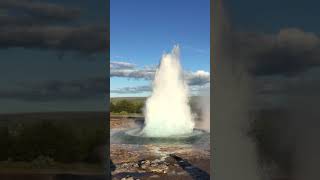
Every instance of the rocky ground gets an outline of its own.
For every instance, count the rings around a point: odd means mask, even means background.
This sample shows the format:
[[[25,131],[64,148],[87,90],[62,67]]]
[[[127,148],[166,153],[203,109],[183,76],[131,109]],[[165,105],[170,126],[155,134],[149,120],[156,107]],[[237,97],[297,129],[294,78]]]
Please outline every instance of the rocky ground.
[[[192,179],[196,179],[203,180],[210,179],[210,150],[206,149],[196,148],[191,145],[168,145],[150,144],[146,145],[124,144],[113,144],[111,139],[110,149],[112,172],[113,179],[124,180],[131,180],[138,179],[142,180],[147,179],[181,179],[185,180]],[[116,118],[111,118],[111,123],[110,125],[111,129],[117,129],[134,127],[137,122],[137,119]]]

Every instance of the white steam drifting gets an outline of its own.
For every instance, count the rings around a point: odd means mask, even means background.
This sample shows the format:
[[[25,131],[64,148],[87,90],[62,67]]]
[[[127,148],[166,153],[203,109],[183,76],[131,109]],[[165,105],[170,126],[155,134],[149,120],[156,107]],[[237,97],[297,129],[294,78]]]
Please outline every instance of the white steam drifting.
[[[201,110],[201,120],[198,125],[199,128],[204,130],[208,132],[210,132],[210,87],[204,89],[200,92],[201,94],[199,99],[198,106]]]
[[[150,137],[160,137],[173,136],[192,133],[194,126],[194,122],[193,118],[189,104],[188,87],[183,77],[183,73],[182,68],[180,62],[179,46],[174,46],[172,52],[167,54],[163,54],[159,67],[155,73],[155,77],[153,82],[153,86],[152,95],[148,98],[146,102],[145,112],[145,126],[142,133]]]

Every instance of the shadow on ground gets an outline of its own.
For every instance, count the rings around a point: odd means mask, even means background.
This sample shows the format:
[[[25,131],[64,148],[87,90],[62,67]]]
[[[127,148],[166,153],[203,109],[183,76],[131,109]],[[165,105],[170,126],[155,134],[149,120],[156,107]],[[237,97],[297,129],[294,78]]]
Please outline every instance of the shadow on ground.
[[[192,179],[197,180],[208,180],[210,179],[210,175],[206,172],[199,168],[191,164],[186,160],[176,155],[172,154],[169,156],[172,157],[183,170],[187,172]],[[134,172],[121,172],[123,173],[119,173],[113,176],[110,177],[115,178],[116,178],[120,179],[124,177],[126,177],[145,178],[153,175],[153,173],[149,172],[142,173]],[[179,175],[177,175],[171,176],[162,176],[158,178],[165,179],[174,179],[176,180],[181,179],[185,179],[186,177],[187,176],[182,176],[180,179]],[[112,172],[116,170],[116,167],[112,161],[111,159],[110,161],[110,166],[111,172]]]
[[[111,169],[110,173],[110,177],[112,177],[111,173],[116,170],[116,167],[112,160],[110,160],[110,171]]]
[[[112,160],[110,160],[110,175],[111,179],[114,178],[121,178],[130,176],[133,177],[137,178],[138,177],[143,177],[152,175],[152,173],[145,173],[129,172],[125,172],[119,173],[113,176],[112,175],[111,173],[116,170],[116,167]]]
[[[186,160],[173,154],[170,155],[170,156],[175,159],[180,167],[184,170],[195,180],[208,180],[210,179],[210,175],[206,172],[195,166],[194,166],[191,164]]]

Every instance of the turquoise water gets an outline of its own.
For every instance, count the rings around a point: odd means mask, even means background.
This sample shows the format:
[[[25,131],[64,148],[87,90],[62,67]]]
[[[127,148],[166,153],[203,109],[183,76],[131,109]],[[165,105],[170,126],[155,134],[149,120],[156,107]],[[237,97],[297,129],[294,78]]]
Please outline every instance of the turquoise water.
[[[207,140],[209,139],[210,134],[202,130],[198,129],[194,129],[192,133],[188,134],[178,135],[180,136],[159,137],[152,137],[144,136],[146,135],[140,133],[141,129],[139,128],[133,128],[135,129],[123,130],[116,132],[111,135],[112,141],[113,143],[128,144],[196,144],[202,142],[211,142]]]

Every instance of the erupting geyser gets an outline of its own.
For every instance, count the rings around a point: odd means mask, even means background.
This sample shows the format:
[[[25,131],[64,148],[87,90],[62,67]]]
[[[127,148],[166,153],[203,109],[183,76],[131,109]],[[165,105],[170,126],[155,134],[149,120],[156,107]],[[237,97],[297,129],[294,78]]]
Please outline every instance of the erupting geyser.
[[[171,53],[163,54],[159,67],[155,73],[155,77],[153,82],[153,86],[152,95],[147,99],[146,104],[144,115],[145,115],[145,126],[142,131],[143,135],[150,137],[162,137],[177,136],[187,134],[192,134],[194,126],[194,122],[189,103],[188,86],[184,79],[182,68],[180,62],[179,46],[175,45]]]

